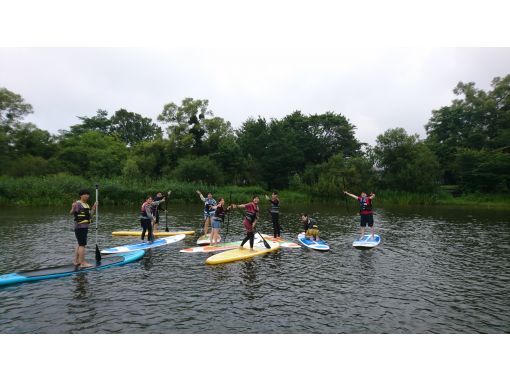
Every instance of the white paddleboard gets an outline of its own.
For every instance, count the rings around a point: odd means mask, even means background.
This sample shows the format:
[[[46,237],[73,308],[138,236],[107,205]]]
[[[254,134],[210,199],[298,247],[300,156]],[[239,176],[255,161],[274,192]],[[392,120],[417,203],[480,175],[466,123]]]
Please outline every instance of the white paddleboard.
[[[355,240],[353,243],[353,247],[364,249],[373,248],[379,245],[382,241],[380,236],[376,234],[374,234],[374,238],[372,238],[370,234],[366,234],[368,235],[364,235],[362,239]]]
[[[108,254],[125,253],[134,251],[142,249],[149,249],[171,244],[184,239],[186,235],[180,234],[181,235],[176,235],[169,237],[154,240],[152,243],[148,242],[126,245],[104,249],[100,252],[103,254]]]
[[[298,236],[298,241],[303,245],[308,248],[309,248],[320,251],[328,251],[330,248],[328,244],[323,240],[321,239],[317,241],[312,240],[306,238],[305,233],[300,233]]]

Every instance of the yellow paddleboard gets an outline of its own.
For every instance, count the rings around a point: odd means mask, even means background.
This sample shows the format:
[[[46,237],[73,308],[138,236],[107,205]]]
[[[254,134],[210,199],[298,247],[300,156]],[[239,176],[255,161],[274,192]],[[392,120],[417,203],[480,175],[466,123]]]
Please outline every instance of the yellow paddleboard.
[[[154,236],[157,237],[161,237],[172,236],[182,234],[187,235],[191,235],[195,233],[195,231],[171,231],[167,232],[163,231],[157,231],[159,232],[154,232]],[[112,234],[114,236],[140,236],[142,231],[113,231]]]
[[[239,248],[219,253],[210,257],[206,260],[206,264],[212,264],[210,265],[218,264],[227,263],[250,258],[252,257],[266,254],[275,251],[280,248],[278,243],[268,241],[268,243],[272,248],[268,249],[259,243],[253,247],[253,251],[249,247],[249,243],[245,243],[249,248]]]

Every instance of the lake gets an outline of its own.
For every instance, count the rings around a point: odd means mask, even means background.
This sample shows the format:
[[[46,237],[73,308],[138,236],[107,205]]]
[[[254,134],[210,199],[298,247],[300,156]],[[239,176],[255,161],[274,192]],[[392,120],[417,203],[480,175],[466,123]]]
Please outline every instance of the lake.
[[[359,217],[352,202],[348,211],[343,204],[310,204],[303,208],[292,206],[282,207],[283,236],[294,241],[300,229],[299,212],[308,212],[318,221],[322,237],[331,245],[331,251],[324,253],[304,249],[287,249],[250,260],[215,266],[204,265],[207,253],[179,253],[180,249],[194,245],[197,235],[177,243],[150,251],[141,261],[124,266],[55,279],[0,288],[0,333],[506,333],[510,332],[510,220],[506,211],[449,207],[376,207],[376,232],[384,239],[380,247],[367,251],[356,250],[350,245],[358,235]],[[75,242],[69,208],[0,208],[0,274],[69,263],[73,260]],[[137,207],[100,208],[98,244],[103,248],[134,242],[139,238],[111,237],[112,230],[139,229]],[[170,229],[201,229],[201,207],[199,203],[188,206],[170,204],[168,219]],[[239,240],[243,237],[242,215],[236,212],[231,215],[228,240]],[[258,230],[271,234],[271,223],[264,201]],[[91,228],[87,257],[93,261],[95,238]]]

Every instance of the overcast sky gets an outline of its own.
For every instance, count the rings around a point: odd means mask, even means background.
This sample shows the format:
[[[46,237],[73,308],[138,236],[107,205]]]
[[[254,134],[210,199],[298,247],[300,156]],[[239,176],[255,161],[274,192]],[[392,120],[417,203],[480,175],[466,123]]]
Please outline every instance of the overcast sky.
[[[297,109],[308,115],[330,111],[343,114],[357,127],[356,135],[363,142],[374,144],[376,136],[389,128],[402,127],[409,132],[425,136],[423,127],[430,117],[432,110],[449,104],[454,97],[452,90],[459,81],[476,83],[479,88],[489,89],[492,77],[510,74],[510,48],[399,48],[265,49],[261,48],[247,49],[179,48],[163,49],[109,48],[1,48],[0,53],[0,86],[22,95],[34,108],[34,114],[27,118],[41,128],[55,133],[78,122],[77,116],[93,116],[98,108],[105,109],[111,114],[120,108],[139,113],[155,120],[167,102],[179,103],[185,97],[207,99],[214,114],[231,122],[234,128],[238,128],[249,117],[281,118]]]

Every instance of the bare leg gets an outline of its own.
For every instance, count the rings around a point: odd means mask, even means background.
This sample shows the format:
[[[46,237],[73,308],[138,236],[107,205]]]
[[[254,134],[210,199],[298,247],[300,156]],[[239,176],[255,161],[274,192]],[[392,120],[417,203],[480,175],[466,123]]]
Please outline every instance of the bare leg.
[[[73,263],[75,266],[78,265],[79,265],[79,247],[78,245],[75,249],[75,257]]]
[[[78,249],[78,255],[80,268],[92,267],[90,266],[93,266],[89,263],[85,261],[85,247],[83,246],[79,246]]]
[[[374,239],[374,226],[371,226],[371,238]]]
[[[153,232],[157,232],[158,230],[158,224],[156,223],[154,223],[153,230]]]
[[[204,225],[204,235],[207,235],[209,227],[210,219],[208,216],[205,220]]]
[[[365,231],[365,227],[363,227],[365,226],[361,227],[361,235],[360,239],[362,239],[364,237]]]

